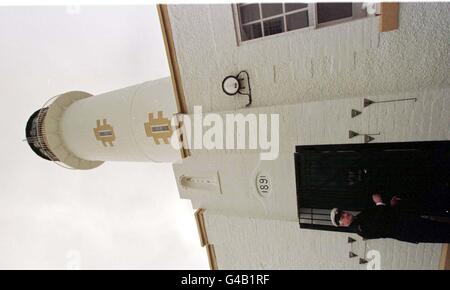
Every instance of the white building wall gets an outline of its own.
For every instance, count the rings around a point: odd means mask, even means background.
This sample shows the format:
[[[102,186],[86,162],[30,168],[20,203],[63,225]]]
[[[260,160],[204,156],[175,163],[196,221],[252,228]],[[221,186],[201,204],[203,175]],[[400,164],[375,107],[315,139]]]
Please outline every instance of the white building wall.
[[[367,241],[366,258],[372,257],[370,251],[375,250],[379,252],[379,264],[375,264],[375,259],[368,264],[359,265],[359,258],[364,256],[364,243],[358,236],[341,233],[299,229],[298,223],[275,220],[230,216],[207,210],[204,214],[209,243],[214,244],[218,269],[367,269],[376,265],[381,269],[438,269],[441,250],[441,244],[411,244],[389,239],[371,240]],[[357,240],[352,246],[352,250],[359,257],[349,259],[350,246],[347,242],[347,236],[351,236]]]
[[[208,237],[210,243],[215,245],[219,268],[302,268],[306,267],[319,268],[361,268],[356,260],[348,260],[348,250],[346,243],[347,234],[300,230],[298,224],[296,203],[295,172],[293,154],[296,145],[362,143],[362,138],[348,139],[348,130],[359,132],[381,132],[373,142],[388,142],[450,140],[450,89],[438,89],[419,92],[368,97],[372,100],[388,100],[400,98],[417,98],[417,102],[409,101],[394,103],[374,104],[366,108],[362,108],[363,98],[356,98],[291,105],[267,107],[238,111],[244,113],[280,113],[280,157],[272,161],[260,161],[258,151],[237,150],[192,150],[192,155],[181,164],[173,165],[181,197],[191,199],[194,208],[205,208],[211,215],[206,215]],[[438,267],[441,245],[415,245],[389,240],[379,240],[369,242],[370,248],[379,250],[383,258],[382,268],[402,268],[413,269]],[[205,177],[216,175],[220,179],[220,190],[205,190],[183,187],[180,183],[180,176]],[[256,172],[262,172],[270,176],[273,186],[272,193],[266,198],[261,197],[256,190]],[[350,115],[351,108],[361,110],[362,114],[352,119]]]
[[[297,221],[295,174],[293,155],[296,145],[363,143],[363,137],[348,138],[349,129],[360,133],[380,133],[373,142],[395,142],[445,140],[450,140],[450,89],[437,89],[411,93],[405,93],[380,96],[370,96],[370,100],[391,100],[401,98],[417,98],[417,102],[409,101],[375,104],[363,109],[363,98],[356,98],[247,109],[234,112],[245,114],[279,114],[280,130],[280,154],[276,160],[260,160],[259,150],[191,150],[192,156],[173,166],[181,197],[191,199],[194,208],[199,208],[223,210],[229,213]],[[204,187],[204,189],[180,185],[182,176],[202,178],[218,177],[221,185],[216,188]],[[258,194],[256,186],[256,176],[259,171],[270,176],[273,188],[272,194],[264,198]],[[350,114],[352,109],[361,110],[362,114],[352,119]],[[222,117],[227,113],[221,113]]]
[[[231,5],[198,5],[168,6],[186,102],[191,113],[194,105],[203,105],[203,112],[266,113],[280,113],[280,157],[273,161],[260,161],[258,151],[236,150],[192,150],[192,156],[174,167],[181,198],[191,199],[194,208],[204,208],[209,243],[214,244],[219,268],[270,268],[302,268],[365,269],[357,260],[348,258],[347,234],[304,230],[299,230],[296,205],[295,173],[293,155],[296,145],[362,143],[362,138],[348,139],[348,130],[365,133],[381,132],[374,142],[390,142],[440,140],[450,140],[450,79],[448,75],[449,62],[450,3],[400,3],[400,30],[379,34],[377,18],[369,18],[309,31],[299,31],[237,45]],[[438,267],[441,244],[425,244],[415,245],[387,239],[368,242],[368,247],[381,252],[381,269],[433,269]],[[244,97],[227,97],[221,90],[222,79],[228,74],[237,74],[241,69],[250,72],[254,103],[250,109],[241,109],[248,100]],[[273,186],[272,194],[265,198],[258,195],[255,185],[255,176],[260,171],[270,174]],[[188,188],[180,184],[181,176],[200,177],[219,182],[220,186]],[[364,96],[373,100],[384,100],[417,97],[418,102],[375,104],[363,109],[362,102]],[[351,109],[363,110],[362,116],[350,118]],[[359,238],[354,250],[361,255],[363,244]]]
[[[231,110],[243,107],[248,99],[244,97],[228,97],[221,91],[221,83],[225,76],[247,70],[250,75],[255,107],[371,95],[377,95],[444,87],[450,86],[448,71],[450,61],[449,46],[450,24],[450,3],[400,3],[399,30],[379,34],[378,17],[371,17],[332,26],[304,31],[299,30],[253,41],[248,43],[237,44],[231,4],[219,5],[169,5],[169,12],[178,62],[180,69],[183,88],[189,110],[195,105],[201,104],[205,111]]]

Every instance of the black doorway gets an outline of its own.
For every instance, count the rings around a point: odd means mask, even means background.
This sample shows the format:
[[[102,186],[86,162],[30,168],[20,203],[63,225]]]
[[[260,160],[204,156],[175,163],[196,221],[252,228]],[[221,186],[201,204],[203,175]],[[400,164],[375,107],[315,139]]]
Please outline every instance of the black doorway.
[[[423,215],[450,217],[450,141],[430,141],[423,142],[380,143],[364,144],[320,145],[297,146],[294,156],[295,162],[297,194],[297,204],[300,227],[320,230],[343,231],[350,231],[346,228],[337,228],[332,226],[329,220],[329,213],[331,208],[338,207],[346,210],[358,212],[372,205],[371,197],[372,193],[380,193],[387,202],[394,195],[400,196],[411,211],[415,211]]]

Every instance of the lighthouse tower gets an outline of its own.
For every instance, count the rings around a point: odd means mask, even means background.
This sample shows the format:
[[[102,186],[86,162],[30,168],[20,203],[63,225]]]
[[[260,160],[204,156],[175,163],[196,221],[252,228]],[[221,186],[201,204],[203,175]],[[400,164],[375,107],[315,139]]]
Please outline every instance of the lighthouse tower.
[[[170,78],[164,78],[128,87],[99,95],[92,95],[88,93],[79,91],[72,91],[54,97],[42,108],[33,113],[26,124],[26,135],[28,143],[33,151],[42,158],[56,162],[73,169],[91,169],[99,166],[105,161],[140,161],[167,162],[174,163],[182,159],[182,152],[176,139],[171,138],[176,126],[175,118],[176,110],[175,96]]]

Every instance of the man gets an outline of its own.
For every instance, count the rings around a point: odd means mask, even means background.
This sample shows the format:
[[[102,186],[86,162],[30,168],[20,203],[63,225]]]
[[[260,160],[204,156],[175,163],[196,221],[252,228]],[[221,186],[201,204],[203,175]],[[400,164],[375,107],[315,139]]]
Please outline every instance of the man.
[[[440,222],[421,217],[420,215],[410,212],[401,206],[401,199],[395,196],[390,200],[390,205],[386,205],[379,194],[374,194],[372,197],[375,206],[364,211],[355,216],[348,212],[334,208],[331,212],[331,221],[334,226],[348,227],[352,227],[356,233],[365,239],[391,238],[401,241],[413,243],[450,243],[450,223]]]

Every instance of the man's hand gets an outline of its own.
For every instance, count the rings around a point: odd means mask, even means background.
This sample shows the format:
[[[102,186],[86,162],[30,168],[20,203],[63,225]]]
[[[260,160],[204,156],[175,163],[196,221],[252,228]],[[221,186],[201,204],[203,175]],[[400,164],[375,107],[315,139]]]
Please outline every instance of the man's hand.
[[[396,206],[399,202],[400,200],[401,202],[401,198],[397,197],[398,196],[393,196],[390,202],[391,206]]]
[[[381,195],[377,193],[375,194],[373,194],[372,197],[374,203],[377,204],[384,202],[382,200],[382,199]]]

